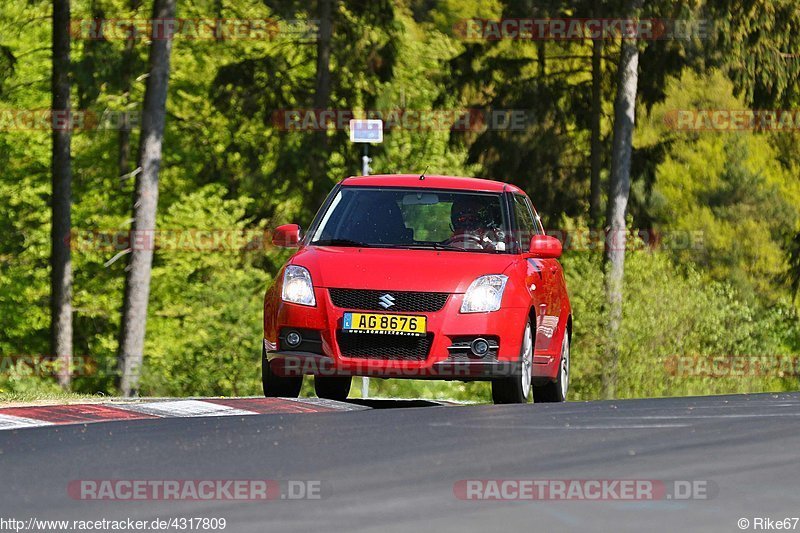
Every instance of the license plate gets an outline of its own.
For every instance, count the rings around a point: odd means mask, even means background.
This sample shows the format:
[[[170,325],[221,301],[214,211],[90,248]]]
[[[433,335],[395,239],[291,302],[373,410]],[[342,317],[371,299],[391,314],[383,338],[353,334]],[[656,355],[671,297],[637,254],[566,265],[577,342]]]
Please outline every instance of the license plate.
[[[366,313],[353,313],[349,312],[344,314],[343,321],[343,330],[351,332],[388,334],[399,335],[422,336],[426,334],[426,316],[420,316],[394,315]]]

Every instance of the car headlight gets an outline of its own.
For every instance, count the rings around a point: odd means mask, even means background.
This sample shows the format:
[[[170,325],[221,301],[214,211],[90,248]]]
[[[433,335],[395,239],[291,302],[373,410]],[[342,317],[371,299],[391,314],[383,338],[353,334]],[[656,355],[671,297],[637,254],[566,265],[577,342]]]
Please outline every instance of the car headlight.
[[[465,294],[460,313],[490,312],[500,310],[501,301],[508,277],[504,275],[486,275],[478,278],[472,282]]]
[[[282,289],[282,300],[288,302],[310,306],[316,305],[313,287],[310,274],[306,268],[300,266],[288,265],[284,271]]]

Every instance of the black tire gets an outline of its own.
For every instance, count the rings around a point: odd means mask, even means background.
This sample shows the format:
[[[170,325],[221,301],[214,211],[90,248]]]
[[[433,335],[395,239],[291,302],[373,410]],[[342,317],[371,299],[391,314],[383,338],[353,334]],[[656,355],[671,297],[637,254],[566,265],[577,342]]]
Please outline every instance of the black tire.
[[[320,398],[342,401],[346,400],[351,387],[352,379],[350,376],[332,376],[328,377],[314,376],[314,386],[316,394]]]
[[[492,396],[494,404],[528,403],[531,389],[531,378],[533,350],[533,341],[531,323],[528,319],[524,330],[523,339],[520,354],[520,373],[516,375],[494,380],[492,382]],[[523,376],[527,371],[527,386],[524,382]],[[526,358],[526,351],[529,352]]]
[[[296,398],[298,397],[302,386],[303,376],[279,376],[272,371],[266,356],[266,350],[262,347],[262,384],[265,397],[279,397]]]
[[[561,360],[559,362],[559,371],[556,380],[540,386],[532,386],[534,403],[557,403],[566,401],[566,397],[568,392],[569,379],[570,347],[569,332],[565,332],[562,348]]]

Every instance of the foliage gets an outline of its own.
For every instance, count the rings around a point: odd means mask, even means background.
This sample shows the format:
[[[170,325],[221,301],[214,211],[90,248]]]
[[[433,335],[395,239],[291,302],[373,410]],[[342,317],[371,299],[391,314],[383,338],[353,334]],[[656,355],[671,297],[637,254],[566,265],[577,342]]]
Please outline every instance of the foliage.
[[[726,280],[737,287],[744,296],[751,298],[756,294],[777,299],[786,296],[786,285],[782,282],[788,269],[786,244],[800,227],[800,177],[783,163],[771,137],[747,132],[723,132],[703,131],[680,133],[671,132],[668,113],[672,110],[715,109],[745,109],[744,101],[733,96],[732,84],[718,72],[702,78],[689,72],[670,82],[666,100],[656,106],[640,130],[638,147],[670,140],[663,162],[655,166],[655,184],[645,202],[656,229],[668,234],[691,236],[693,239],[675,240],[670,248],[677,262],[690,261],[699,266],[713,279]],[[708,92],[709,85],[717,89]]]
[[[695,266],[677,267],[667,253],[643,248],[627,254],[619,382],[617,390],[619,397],[664,396],[766,391],[798,388],[798,375],[781,377],[777,373],[727,369],[719,361],[761,361],[797,357],[800,341],[796,311],[786,307],[753,306],[744,302],[736,288],[725,282],[710,282]],[[599,253],[573,252],[563,259],[575,317],[572,391],[574,399],[592,399],[600,396],[603,347],[598,341],[606,322],[603,312],[603,288]]]

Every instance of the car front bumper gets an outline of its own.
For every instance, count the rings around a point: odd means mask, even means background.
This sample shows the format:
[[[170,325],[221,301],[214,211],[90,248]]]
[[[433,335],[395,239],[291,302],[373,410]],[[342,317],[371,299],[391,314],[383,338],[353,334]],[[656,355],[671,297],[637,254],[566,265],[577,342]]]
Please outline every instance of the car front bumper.
[[[522,335],[530,310],[522,307],[502,308],[495,312],[461,314],[460,309],[464,294],[450,294],[443,308],[435,312],[384,313],[426,317],[428,334],[432,337],[426,357],[416,360],[370,357],[348,357],[341,348],[336,333],[341,330],[344,313],[355,310],[335,307],[326,288],[315,288],[316,306],[312,307],[279,302],[271,316],[265,316],[264,354],[273,371],[280,375],[342,375],[393,378],[461,380],[465,381],[493,379],[519,374]],[[295,350],[288,349],[280,335],[289,328],[319,332],[318,344],[306,344]],[[480,358],[456,349],[464,340],[478,337],[492,339],[497,347],[488,357]],[[544,354],[534,356],[534,378],[548,378],[554,374],[554,357]]]

